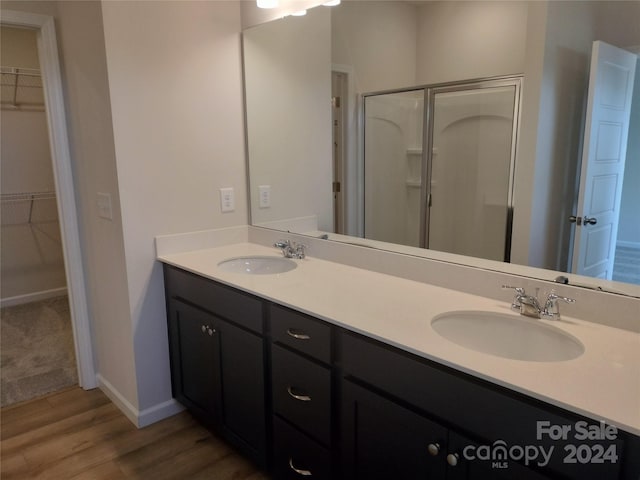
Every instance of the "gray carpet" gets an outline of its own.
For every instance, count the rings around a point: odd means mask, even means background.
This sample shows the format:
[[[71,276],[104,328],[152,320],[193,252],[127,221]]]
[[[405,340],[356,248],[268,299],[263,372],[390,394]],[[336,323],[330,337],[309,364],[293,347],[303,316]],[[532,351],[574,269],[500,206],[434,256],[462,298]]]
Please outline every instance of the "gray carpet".
[[[640,248],[623,247],[619,246],[616,249],[613,274],[613,280],[627,283],[631,283],[640,285]]]
[[[2,308],[0,312],[0,349],[1,353],[0,366],[0,405],[4,406],[38,397],[45,394],[60,390],[78,383],[68,299],[67,295],[27,304]]]

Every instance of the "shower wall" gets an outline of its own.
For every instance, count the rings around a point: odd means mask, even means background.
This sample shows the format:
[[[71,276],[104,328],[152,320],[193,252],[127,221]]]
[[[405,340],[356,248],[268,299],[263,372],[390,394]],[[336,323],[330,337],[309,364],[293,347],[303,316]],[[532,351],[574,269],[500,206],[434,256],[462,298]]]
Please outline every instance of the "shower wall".
[[[431,177],[432,204],[430,209],[428,243],[428,248],[453,253],[500,261],[504,260],[508,237],[509,192],[511,169],[512,135],[514,117],[515,87],[510,86],[435,94],[433,122],[433,155]]]
[[[366,238],[419,247],[421,173],[424,105],[424,89],[415,91],[365,97],[365,165],[364,169],[365,187],[365,202],[364,213]]]
[[[44,105],[25,107],[13,107],[8,103],[7,90],[3,87],[2,97],[3,105],[0,114],[1,159],[0,164],[1,219],[0,294],[3,306],[25,302],[65,292],[66,282],[52,166]],[[34,31],[2,27],[2,67],[38,69],[36,38]],[[3,84],[7,80],[3,74]]]

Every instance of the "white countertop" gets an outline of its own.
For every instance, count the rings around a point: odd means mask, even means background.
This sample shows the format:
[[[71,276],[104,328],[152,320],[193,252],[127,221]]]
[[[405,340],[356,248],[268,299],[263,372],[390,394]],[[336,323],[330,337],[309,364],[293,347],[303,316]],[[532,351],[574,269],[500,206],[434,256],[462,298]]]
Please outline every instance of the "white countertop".
[[[596,420],[603,420],[635,435],[640,435],[640,334],[564,316],[561,321],[539,320],[561,329],[579,339],[585,347],[584,354],[573,360],[558,362],[536,362],[506,359],[464,348],[443,338],[431,328],[431,319],[438,314],[458,310],[481,310],[513,314],[508,303],[310,257],[296,261],[299,267],[286,273],[271,275],[251,275],[226,272],[216,266],[220,261],[233,257],[259,255],[279,256],[274,249],[251,243],[240,243],[219,247],[159,256],[159,260],[245,291],[387,343],[401,349]]]

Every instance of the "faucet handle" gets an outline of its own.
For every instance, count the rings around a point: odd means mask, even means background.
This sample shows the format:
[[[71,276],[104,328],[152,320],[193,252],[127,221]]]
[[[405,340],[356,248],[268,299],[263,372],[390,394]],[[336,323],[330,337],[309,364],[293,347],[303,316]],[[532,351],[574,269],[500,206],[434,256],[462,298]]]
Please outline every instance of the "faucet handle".
[[[517,287],[506,285],[502,285],[502,289],[513,290],[515,291],[515,295],[512,301],[511,308],[512,310],[520,312],[522,307],[522,298],[526,296],[525,289],[522,287]]]
[[[557,295],[553,289],[548,295],[545,304],[543,311],[541,313],[541,317],[559,320],[560,318],[560,312],[558,302],[562,301],[566,303],[574,303],[577,301],[574,299]]]
[[[288,240],[280,240],[274,243],[274,247],[280,248],[282,249],[291,246],[290,241]]]
[[[308,248],[308,245],[300,243],[295,243],[291,246],[295,249],[294,250],[296,258],[300,259],[304,259],[306,255],[305,249]]]

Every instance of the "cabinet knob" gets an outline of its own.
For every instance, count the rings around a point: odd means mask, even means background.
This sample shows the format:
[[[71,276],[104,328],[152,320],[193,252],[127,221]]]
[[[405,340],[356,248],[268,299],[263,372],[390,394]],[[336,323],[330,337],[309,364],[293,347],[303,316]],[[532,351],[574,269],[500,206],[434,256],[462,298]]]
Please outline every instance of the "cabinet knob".
[[[209,328],[208,331],[209,336],[212,336],[215,332],[216,334],[216,330],[211,328]]]
[[[287,330],[287,334],[292,337],[296,339],[303,340],[308,340],[312,337],[304,333],[300,332],[298,332],[290,328]]]
[[[436,456],[439,454],[440,450],[440,445],[437,443],[430,443],[427,448],[430,455],[435,456]]]
[[[300,469],[296,468],[293,464],[293,461],[291,457],[289,459],[289,467],[296,473],[302,476],[312,476],[312,472],[308,470]]]
[[[207,326],[203,325],[201,326],[201,330],[203,333],[206,332],[207,328]]]
[[[457,466],[459,458],[459,455],[456,453],[452,453],[454,454],[448,454],[446,458],[449,465],[453,467]]]
[[[288,394],[293,398],[297,400],[306,402],[311,401],[311,397],[306,395],[302,395],[294,393],[292,387],[288,385],[287,390]]]

